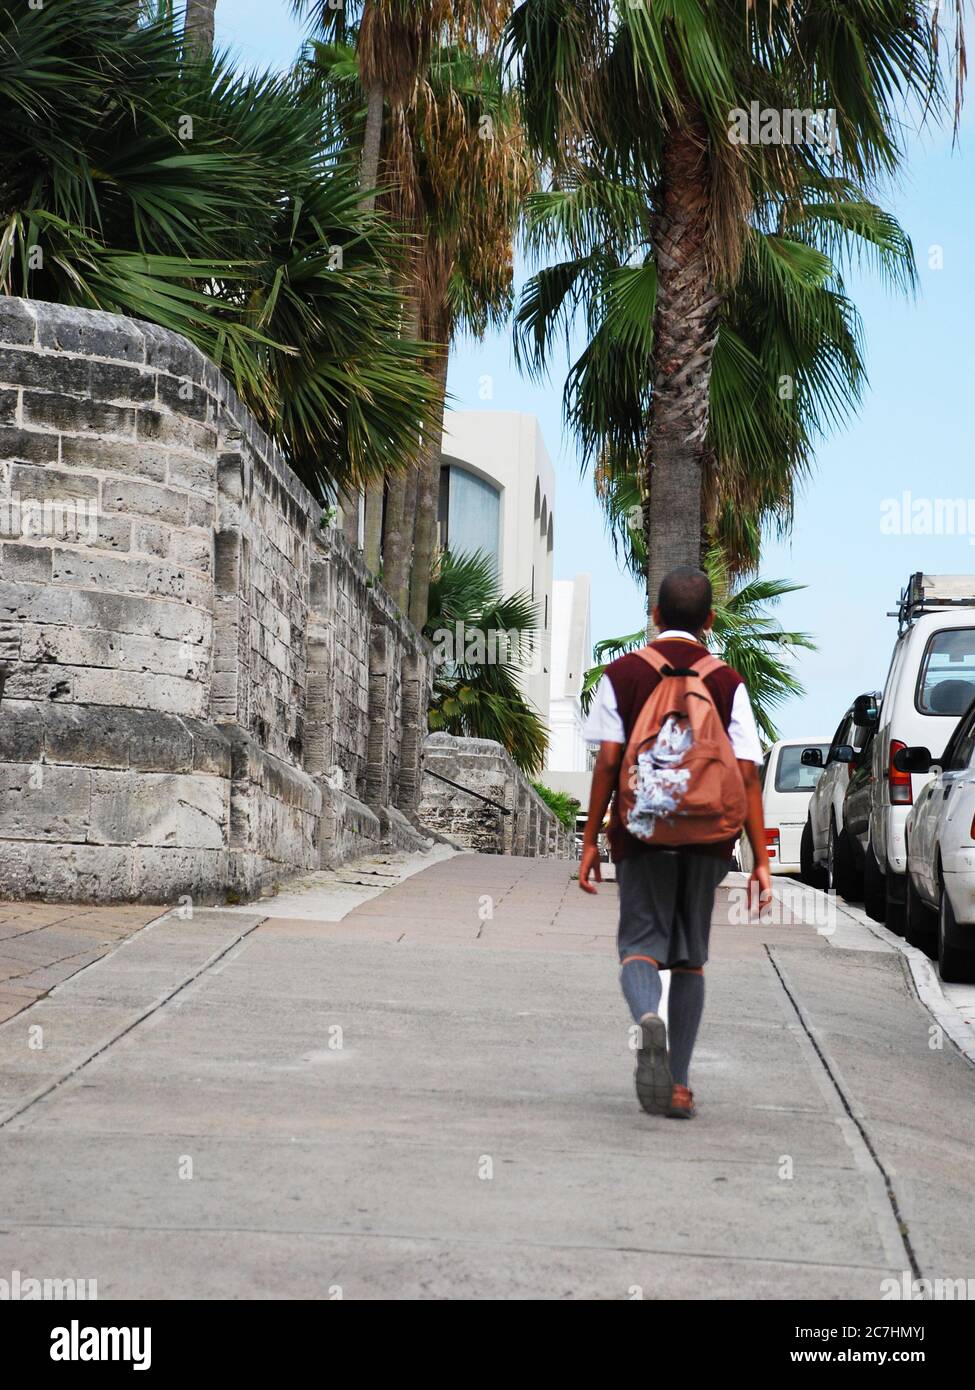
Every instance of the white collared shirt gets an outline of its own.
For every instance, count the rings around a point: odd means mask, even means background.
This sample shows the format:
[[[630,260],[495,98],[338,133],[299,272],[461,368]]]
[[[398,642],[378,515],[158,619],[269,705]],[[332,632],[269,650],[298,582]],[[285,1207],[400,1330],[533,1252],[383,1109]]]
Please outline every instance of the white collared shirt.
[[[618,710],[615,692],[608,676],[604,675],[600,681],[584,727],[584,736],[589,743],[611,742],[625,744],[627,740],[623,722]],[[743,681],[735,690],[728,733],[736,759],[762,764],[764,757],[753,710]],[[679,639],[701,645],[697,636],[682,630],[668,630],[659,634],[654,640]]]

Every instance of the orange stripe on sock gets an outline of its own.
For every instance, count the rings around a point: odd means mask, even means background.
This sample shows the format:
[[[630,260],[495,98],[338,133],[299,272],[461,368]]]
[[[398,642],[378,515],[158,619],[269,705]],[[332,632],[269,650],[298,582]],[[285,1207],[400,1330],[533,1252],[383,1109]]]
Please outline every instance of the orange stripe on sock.
[[[659,969],[658,961],[648,956],[640,955],[634,955],[624,958],[621,962],[621,967],[632,961],[644,961],[649,963]]]

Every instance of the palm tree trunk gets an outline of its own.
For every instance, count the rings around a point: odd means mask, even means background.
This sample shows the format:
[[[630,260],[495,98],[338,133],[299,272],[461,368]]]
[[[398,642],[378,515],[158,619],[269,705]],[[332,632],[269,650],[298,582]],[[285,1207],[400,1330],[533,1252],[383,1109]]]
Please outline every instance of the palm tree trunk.
[[[363,192],[360,202],[360,209],[371,212],[375,206],[383,128],[384,102],[384,90],[382,82],[375,82],[367,93],[366,123],[360,165],[360,188]],[[384,480],[380,478],[367,485],[365,492],[364,543],[364,556],[366,564],[373,573],[378,573],[382,543],[382,524]]]
[[[442,315],[432,339],[440,349],[433,368],[437,389],[438,408],[434,417],[435,423],[422,448],[417,480],[413,558],[410,586],[409,617],[415,627],[422,630],[427,618],[430,577],[436,544],[439,500],[443,412],[446,396],[450,333]]]
[[[384,586],[401,613],[406,614],[409,606],[409,584],[414,534],[414,518],[416,509],[418,472],[415,467],[388,479],[385,533],[382,544],[383,580]],[[419,307],[414,300],[409,320],[409,328],[413,338],[419,342],[422,335]]]
[[[381,82],[375,82],[367,93],[366,123],[360,165],[360,189],[365,192],[359,207],[371,212],[375,205],[375,191],[377,186],[383,127],[384,101],[384,89]]]
[[[417,489],[417,472],[415,468],[389,479],[387,499],[385,536],[383,543],[383,584],[399,611],[405,614],[409,604],[409,580]]]
[[[383,539],[384,478],[380,478],[368,484],[365,493],[363,550],[365,562],[374,575],[379,573]]]
[[[213,52],[215,28],[215,12],[216,0],[187,0],[184,19],[184,37],[187,47],[191,47],[201,55],[208,55]]]
[[[719,303],[708,262],[707,245],[710,174],[707,133],[702,121],[693,117],[666,138],[662,161],[662,183],[654,233],[658,278],[653,355],[651,416],[644,462],[644,524],[648,555],[648,605],[653,609],[662,578],[677,565],[699,566],[702,550],[702,483],[707,431],[711,364],[716,335]]]
[[[342,492],[339,497],[342,514],[341,528],[346,539],[354,549],[359,549],[359,494],[355,492],[346,493]]]

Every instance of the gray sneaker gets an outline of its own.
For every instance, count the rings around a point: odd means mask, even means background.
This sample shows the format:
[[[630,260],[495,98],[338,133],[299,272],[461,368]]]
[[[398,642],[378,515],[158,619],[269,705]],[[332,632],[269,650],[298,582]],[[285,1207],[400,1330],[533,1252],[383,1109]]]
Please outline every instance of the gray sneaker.
[[[641,1020],[642,1044],[638,1052],[635,1073],[635,1083],[637,1095],[642,1108],[649,1114],[667,1114],[671,1104],[673,1085],[668,1055],[666,1025],[656,1013],[646,1013]]]

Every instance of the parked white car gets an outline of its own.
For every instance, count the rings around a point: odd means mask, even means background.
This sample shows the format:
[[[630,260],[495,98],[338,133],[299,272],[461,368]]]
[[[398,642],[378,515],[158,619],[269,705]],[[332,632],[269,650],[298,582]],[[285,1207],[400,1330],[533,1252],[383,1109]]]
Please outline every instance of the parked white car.
[[[803,881],[812,886],[835,890],[845,897],[857,897],[859,890],[859,879],[843,819],[844,800],[851,773],[857,767],[857,760],[867,742],[870,731],[869,715],[876,717],[876,708],[863,706],[858,701],[846,711],[826,749],[810,745],[802,754],[803,761],[812,770],[821,769],[821,775],[809,800],[807,820],[803,829],[800,856],[800,870]]]
[[[864,866],[864,903],[869,914],[899,933],[905,929],[907,880],[906,821],[930,776],[930,771],[909,770],[896,756],[907,747],[926,747],[940,760],[958,722],[975,697],[975,576],[937,576],[915,573],[902,594],[898,609],[898,633],[872,742],[871,798]]]
[[[805,765],[802,760],[802,751],[813,745],[825,753],[829,746],[827,739],[790,740],[776,742],[766,755],[761,774],[766,837],[771,873],[776,874],[798,874],[800,870],[800,841],[805,824],[809,799],[822,772],[822,767]],[[745,872],[750,872],[754,862],[747,836],[742,836],[739,851],[741,865]]]
[[[948,982],[975,982],[975,703],[959,722],[940,760],[935,762],[928,747],[913,746],[898,752],[894,761],[909,774],[930,775],[909,814],[906,825],[907,863],[906,934],[910,943],[926,950],[936,949],[942,979]]]

